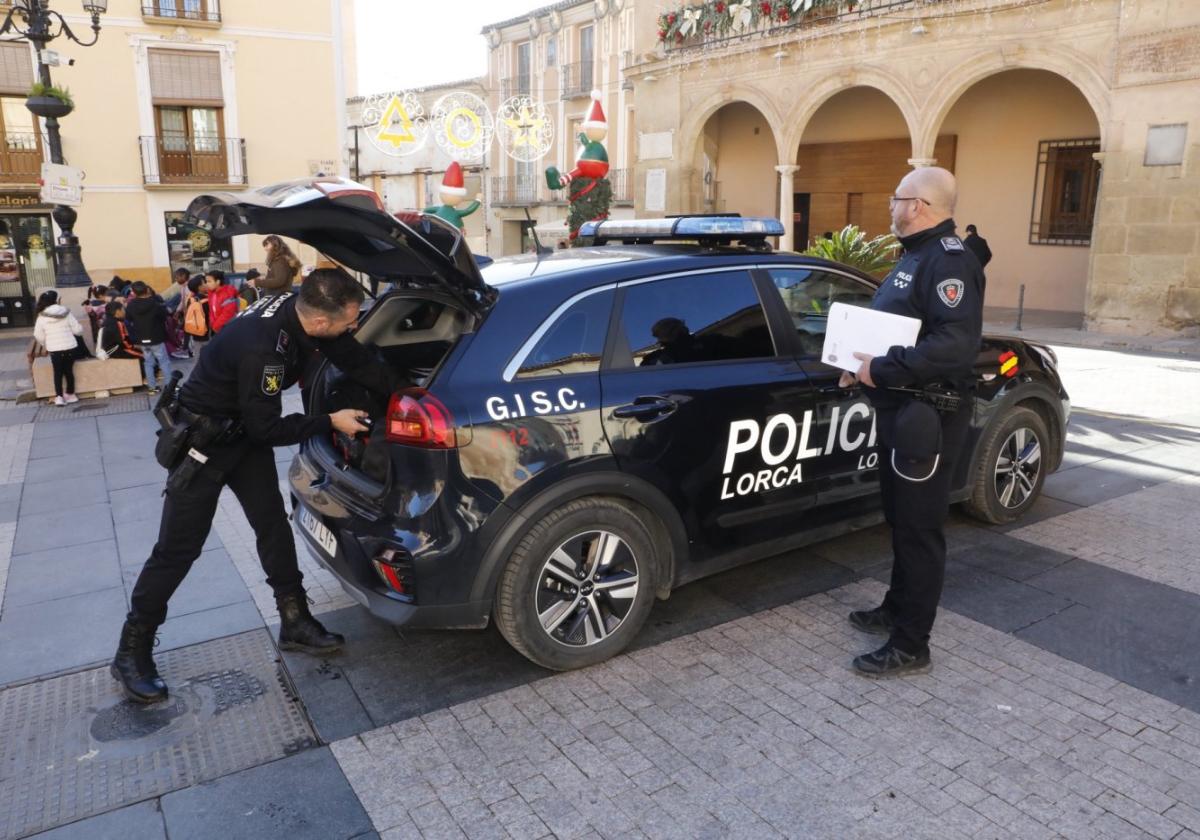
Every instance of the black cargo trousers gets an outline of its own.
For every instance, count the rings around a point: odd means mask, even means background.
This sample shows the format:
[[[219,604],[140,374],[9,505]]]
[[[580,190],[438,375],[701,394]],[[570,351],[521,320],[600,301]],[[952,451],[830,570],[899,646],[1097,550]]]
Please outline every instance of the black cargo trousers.
[[[279,488],[273,451],[270,446],[244,440],[226,444],[213,444],[207,447],[209,460],[185,489],[166,491],[157,541],[137,580],[131,598],[130,622],[158,626],[166,619],[168,602],[200,554],[210,531],[222,488],[227,486],[233,491],[255,533],[258,554],[269,584],[277,596],[303,593],[302,574],[299,569],[294,539]]]
[[[884,513],[892,531],[893,565],[890,586],[882,605],[894,621],[890,644],[907,653],[919,653],[927,646],[943,588],[946,557],[944,524],[948,514],[951,485],[966,439],[972,408],[969,394],[955,413],[937,412],[942,426],[942,453],[933,476],[922,482],[911,481],[893,471],[890,442],[894,440],[895,421],[900,406],[876,408],[881,495]]]

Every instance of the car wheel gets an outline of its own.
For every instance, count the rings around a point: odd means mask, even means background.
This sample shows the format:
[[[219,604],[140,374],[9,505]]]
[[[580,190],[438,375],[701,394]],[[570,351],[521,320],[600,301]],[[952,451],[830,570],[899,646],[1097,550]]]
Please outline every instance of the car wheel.
[[[1017,406],[1010,411],[987,433],[975,480],[972,497],[965,505],[969,513],[987,522],[1001,524],[1015,521],[1032,506],[1040,494],[1045,480],[1046,465],[1051,448],[1050,436],[1044,421],[1038,413],[1030,409]]]
[[[501,633],[516,650],[540,666],[555,670],[568,670],[599,663],[622,651],[637,634],[652,607],[659,564],[650,531],[629,506],[613,498],[590,497],[566,503],[532,526],[513,552],[501,576],[496,597],[496,621]]]

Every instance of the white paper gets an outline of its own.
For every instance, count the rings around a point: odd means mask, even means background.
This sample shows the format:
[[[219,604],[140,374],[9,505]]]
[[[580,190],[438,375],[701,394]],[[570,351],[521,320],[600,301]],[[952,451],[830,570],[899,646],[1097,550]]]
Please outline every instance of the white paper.
[[[833,303],[828,314],[822,359],[825,363],[844,370],[855,372],[861,367],[861,361],[854,358],[854,353],[859,352],[877,356],[885,355],[892,346],[910,347],[915,345],[921,324],[919,319],[874,310],[842,303]]]

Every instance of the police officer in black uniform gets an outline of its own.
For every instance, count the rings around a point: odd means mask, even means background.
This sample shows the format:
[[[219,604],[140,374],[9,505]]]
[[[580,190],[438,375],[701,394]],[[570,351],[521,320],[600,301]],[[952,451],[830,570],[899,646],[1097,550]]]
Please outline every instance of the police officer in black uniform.
[[[855,658],[853,668],[866,676],[886,676],[923,671],[931,664],[928,643],[942,589],[946,554],[944,530],[951,480],[966,437],[970,417],[974,362],[982,340],[983,274],[977,260],[956,235],[952,217],[957,191],[954,176],[946,170],[928,166],[905,175],[891,200],[892,227],[903,248],[902,258],[876,291],[872,309],[918,318],[922,323],[915,347],[892,347],[884,357],[855,353],[862,364],[856,375],[844,374],[840,384],[847,388],[858,381],[865,385],[876,412],[882,501],[886,518],[892,528],[894,561],[890,587],[880,607],[850,613],[849,622],[859,630],[890,637],[882,648]],[[930,401],[933,393],[951,396],[935,410]],[[958,408],[946,409],[957,395]]]
[[[361,384],[386,394],[393,390],[392,374],[350,335],[363,299],[362,287],[338,269],[319,269],[305,279],[300,290],[262,298],[224,328],[205,349],[191,375],[179,391],[172,425],[161,434],[179,433],[186,442],[175,459],[168,459],[169,475],[158,540],[137,581],[111,670],[129,698],[147,704],[167,698],[167,687],[158,674],[151,654],[156,629],[166,618],[168,601],[199,555],[209,532],[222,487],[228,486],[236,496],[256,534],[258,553],[280,610],[280,647],[317,654],[336,652],[344,642],[343,636],[329,632],[309,613],[293,536],[279,488],[272,447],[291,445],[335,429],[348,435],[367,430],[359,421],[367,413],[348,408],[325,416],[282,415],[282,392],[296,381],[319,352]]]

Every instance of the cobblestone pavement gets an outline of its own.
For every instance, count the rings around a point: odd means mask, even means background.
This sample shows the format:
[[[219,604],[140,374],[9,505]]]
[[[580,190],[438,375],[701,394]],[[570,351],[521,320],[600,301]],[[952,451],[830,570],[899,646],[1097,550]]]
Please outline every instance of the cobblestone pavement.
[[[153,798],[129,794],[125,806],[53,830],[46,838],[233,836],[295,840],[469,837],[1154,837],[1200,840],[1200,619],[1200,543],[1194,523],[1200,492],[1200,364],[1184,356],[1150,357],[1073,347],[1058,350],[1075,409],[1064,468],[1047,481],[1041,502],[1021,524],[987,529],[955,517],[945,599],[936,629],[932,673],[904,680],[865,681],[848,670],[849,659],[878,642],[848,628],[845,613],[879,600],[887,563],[887,529],[874,528],[685,587],[655,609],[634,650],[592,669],[554,676],[520,659],[493,632],[400,632],[368,617],[297,542],[314,609],[352,641],[346,655],[325,662],[291,654],[262,663],[302,704],[324,745],[308,749],[277,745],[287,757]],[[0,701],[36,680],[49,698],[86,672],[96,674],[107,707],[124,708],[102,669],[127,606],[129,589],[156,538],[163,476],[149,452],[154,424],[148,414],[71,413],[72,419],[48,421],[38,408],[0,401]],[[224,495],[205,551],[174,599],[159,652],[175,661],[278,620],[247,521],[230,494]],[[192,718],[134,710],[125,725],[142,739],[170,741]],[[96,745],[101,760],[119,758],[131,740]],[[0,373],[22,359],[0,340]],[[281,487],[292,454],[277,452]]]
[[[1168,839],[1200,827],[1200,716],[952,613],[941,613],[932,674],[919,679],[870,681],[852,674],[847,662],[872,642],[845,622],[847,611],[879,602],[884,588],[875,582],[862,582],[716,627],[576,673],[565,674],[337,742],[332,750],[383,837],[443,836],[672,837],[1124,837],[1143,833]]]

